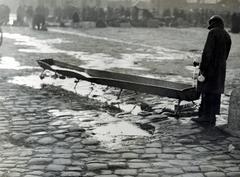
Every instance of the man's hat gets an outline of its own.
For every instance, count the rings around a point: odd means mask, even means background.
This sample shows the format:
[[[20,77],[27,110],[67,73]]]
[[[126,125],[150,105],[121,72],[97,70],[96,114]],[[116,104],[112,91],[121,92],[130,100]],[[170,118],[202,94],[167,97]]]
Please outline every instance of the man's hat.
[[[209,30],[215,27],[222,27],[223,29],[224,25],[224,21],[221,16],[217,15],[215,15],[211,17],[208,22],[209,24],[208,28]]]

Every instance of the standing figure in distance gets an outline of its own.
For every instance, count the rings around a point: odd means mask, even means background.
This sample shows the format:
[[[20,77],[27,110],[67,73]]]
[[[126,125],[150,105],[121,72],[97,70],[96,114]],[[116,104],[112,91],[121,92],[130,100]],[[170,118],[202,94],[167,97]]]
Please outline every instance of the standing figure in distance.
[[[210,30],[206,41],[202,55],[202,60],[200,64],[200,74],[202,79],[198,83],[198,89],[201,94],[201,104],[199,110],[199,118],[191,119],[198,123],[202,123],[206,124],[210,126],[215,126],[216,120],[216,115],[220,114],[221,94],[224,93],[224,88],[226,73],[226,62],[230,51],[231,45],[231,39],[229,35],[224,28],[224,22],[222,18],[218,15],[214,15],[208,20],[209,24],[208,29]]]
[[[1,27],[0,28],[0,47],[2,45],[3,39],[3,33]]]

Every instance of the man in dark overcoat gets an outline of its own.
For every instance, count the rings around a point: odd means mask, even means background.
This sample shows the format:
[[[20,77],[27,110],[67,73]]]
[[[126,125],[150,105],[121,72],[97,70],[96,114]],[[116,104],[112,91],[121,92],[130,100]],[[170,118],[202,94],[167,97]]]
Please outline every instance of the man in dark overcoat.
[[[225,31],[224,27],[224,23],[223,19],[219,16],[215,15],[216,16],[211,17],[209,21],[209,25],[208,29],[210,30],[206,41],[202,55],[202,59],[200,65],[200,75],[202,75],[204,79],[198,82],[198,89],[201,94],[201,104],[199,110],[199,118],[193,119],[195,121],[199,123],[205,123],[212,126],[215,126],[216,120],[216,115],[221,113],[220,112],[221,98],[221,94],[224,93],[224,88],[226,72],[226,62],[230,51],[231,45],[231,39],[229,34]]]

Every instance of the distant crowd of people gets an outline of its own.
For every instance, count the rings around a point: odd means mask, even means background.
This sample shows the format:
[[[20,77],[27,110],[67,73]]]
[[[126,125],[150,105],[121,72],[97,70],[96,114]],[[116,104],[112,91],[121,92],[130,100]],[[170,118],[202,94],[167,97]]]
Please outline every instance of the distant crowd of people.
[[[214,10],[206,9],[192,9],[186,10],[174,8],[173,10],[169,9],[165,9],[161,14],[155,9],[149,10],[145,9],[141,9],[137,7],[126,8],[122,7],[115,8],[109,7],[105,9],[103,8],[91,7],[79,8],[72,6],[65,6],[64,8],[56,7],[50,16],[50,11],[47,7],[41,6],[37,6],[35,9],[31,6],[24,6],[20,5],[17,9],[17,18],[13,25],[31,25],[35,29],[42,30],[46,29],[46,20],[59,23],[62,26],[64,26],[66,21],[72,21],[73,26],[78,26],[77,24],[82,21],[89,21],[96,22],[96,27],[104,27],[108,26],[119,27],[124,23],[130,26],[139,27],[156,27],[160,26],[177,27],[204,27],[207,25],[206,22],[212,15],[216,14],[221,15],[225,22],[225,26],[230,27],[232,32],[236,33],[240,33],[240,13],[222,12],[215,12]],[[5,5],[0,5],[0,15],[2,24],[6,24],[9,20],[10,9]]]
[[[46,30],[46,19],[48,18],[49,14],[49,10],[47,7],[41,6],[37,6],[35,9],[31,6],[24,6],[20,5],[17,9],[16,16],[17,14],[17,18],[13,25],[24,26],[22,25],[27,25],[32,26],[33,29],[42,30]]]
[[[188,10],[178,9],[176,8],[171,11],[170,9],[166,9],[163,13],[163,17],[172,17],[172,20],[170,25],[173,26],[190,26],[199,27],[208,25],[206,23],[210,17],[216,14],[221,15],[225,22],[225,25],[229,26],[231,23],[231,13],[227,11],[225,12],[215,12],[214,10],[208,9],[201,9],[203,8],[196,9],[192,9]]]
[[[166,9],[163,13],[163,17],[168,18],[169,18],[168,25],[171,26],[188,26],[199,27],[203,27],[207,25],[206,22],[212,16],[216,14],[220,15],[223,19],[226,27],[230,27],[232,32],[236,33],[240,32],[240,13],[232,13],[228,11],[222,12],[218,12],[208,9],[194,9],[188,10],[174,9],[172,12],[170,9]]]
[[[141,9],[137,7],[127,8],[122,7],[116,8],[109,7],[105,9],[101,8],[87,7],[80,9],[73,7],[69,6],[62,9],[59,7],[54,10],[54,16],[57,21],[61,21],[65,19],[72,19],[73,23],[77,23],[81,21],[92,21],[97,22],[97,26],[100,25],[100,27],[107,26],[119,27],[121,23],[130,23],[131,26],[140,27],[149,27],[150,22],[158,23],[154,25],[157,26],[182,27],[204,27],[207,25],[206,22],[209,18],[215,14],[221,15],[225,22],[225,26],[230,27],[232,32],[240,33],[240,13],[232,13],[228,11],[222,12],[217,12],[213,10],[207,9],[195,9],[185,10],[176,8],[172,10],[166,9],[160,14],[156,9],[149,10],[145,9]]]
[[[108,7],[107,9],[91,7],[87,7],[80,9],[70,6],[66,6],[68,7],[62,8],[59,7],[54,10],[54,16],[57,21],[63,21],[67,19],[72,19],[73,23],[77,23],[81,21],[91,21],[95,22],[102,27],[107,26],[119,26],[120,23],[125,22],[129,22],[131,18],[131,9],[129,8],[124,8],[122,7],[118,8],[114,8]]]

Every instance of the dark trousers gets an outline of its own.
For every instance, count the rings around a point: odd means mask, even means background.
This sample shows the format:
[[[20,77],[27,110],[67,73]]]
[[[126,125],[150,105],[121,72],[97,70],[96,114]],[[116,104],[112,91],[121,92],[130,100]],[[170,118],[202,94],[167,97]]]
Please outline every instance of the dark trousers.
[[[210,120],[213,119],[215,119],[217,114],[220,114],[221,96],[221,94],[206,93],[202,93],[201,103],[200,105],[199,112],[199,116],[202,116]]]

